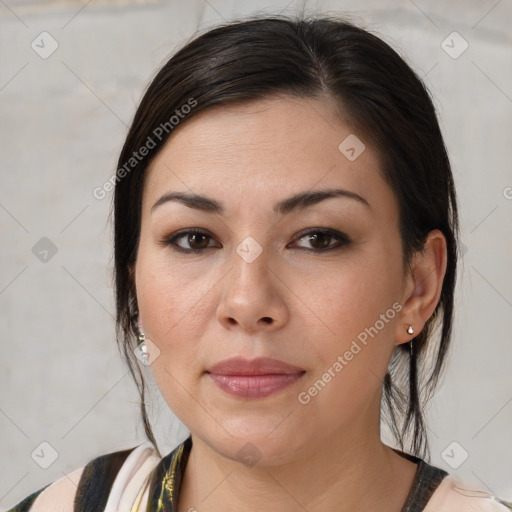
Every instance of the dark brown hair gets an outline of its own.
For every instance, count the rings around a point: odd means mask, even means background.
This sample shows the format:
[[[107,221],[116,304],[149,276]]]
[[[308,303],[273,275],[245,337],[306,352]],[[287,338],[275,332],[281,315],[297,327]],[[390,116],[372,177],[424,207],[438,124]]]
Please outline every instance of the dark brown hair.
[[[380,157],[383,175],[395,194],[399,205],[404,267],[409,265],[413,254],[423,248],[428,232],[438,228],[446,237],[448,262],[439,303],[433,315],[413,341],[414,350],[411,356],[409,344],[396,346],[383,384],[382,411],[401,449],[406,449],[416,455],[424,457],[429,455],[423,408],[435,389],[446,357],[451,337],[457,258],[458,217],[454,184],[448,157],[430,96],[419,77],[390,46],[371,33],[345,21],[324,17],[294,19],[286,17],[273,16],[242,20],[217,27],[193,39],[168,60],[149,85],[137,110],[119,158],[114,200],[115,274],[118,343],[140,392],[142,417],[146,434],[158,450],[148,418],[145,403],[146,384],[133,350],[136,345],[136,327],[132,319],[137,311],[135,284],[131,272],[136,260],[141,222],[141,203],[145,171],[177,126],[214,106],[263,98],[278,94],[286,94],[306,98],[330,98],[343,118],[376,149]],[[133,154],[145,146],[151,148],[146,157],[134,159]],[[438,339],[433,338],[435,326],[440,326]]]

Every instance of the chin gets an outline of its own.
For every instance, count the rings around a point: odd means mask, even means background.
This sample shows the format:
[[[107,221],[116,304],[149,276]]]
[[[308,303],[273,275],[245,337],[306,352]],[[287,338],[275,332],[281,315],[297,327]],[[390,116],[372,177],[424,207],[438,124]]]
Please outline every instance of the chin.
[[[296,435],[300,427],[292,429],[288,428],[279,429],[282,425],[277,427],[275,421],[271,426],[264,424],[256,425],[246,422],[239,421],[236,429],[232,427],[225,430],[218,425],[213,430],[192,432],[196,435],[212,449],[222,456],[241,463],[248,467],[259,466],[276,466],[285,464],[297,458],[307,443]]]

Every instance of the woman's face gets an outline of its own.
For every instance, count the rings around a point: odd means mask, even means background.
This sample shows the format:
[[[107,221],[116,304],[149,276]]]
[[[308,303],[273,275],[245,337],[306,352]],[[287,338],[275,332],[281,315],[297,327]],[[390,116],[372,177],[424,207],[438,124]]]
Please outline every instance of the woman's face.
[[[148,169],[143,194],[141,233],[135,272],[138,306],[145,334],[160,352],[150,367],[164,399],[189,430],[217,452],[234,460],[251,458],[270,465],[305,456],[328,440],[343,439],[348,443],[378,433],[381,385],[394,346],[403,340],[406,327],[400,313],[407,286],[403,269],[398,207],[394,194],[381,176],[379,159],[363,136],[338,119],[324,100],[285,98],[258,101],[206,111],[178,128]],[[271,358],[287,365],[260,360],[256,358]],[[329,195],[323,193],[334,190],[346,191]],[[240,360],[219,365],[232,357]]]

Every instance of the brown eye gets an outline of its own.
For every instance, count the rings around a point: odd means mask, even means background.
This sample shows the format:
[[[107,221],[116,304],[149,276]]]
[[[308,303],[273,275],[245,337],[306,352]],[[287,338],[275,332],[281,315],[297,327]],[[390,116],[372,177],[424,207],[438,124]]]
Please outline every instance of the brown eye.
[[[165,246],[171,246],[175,251],[186,253],[199,253],[211,248],[220,246],[214,244],[213,237],[207,233],[196,229],[188,229],[174,234],[163,239],[161,243]]]
[[[351,242],[348,236],[335,230],[323,228],[325,229],[312,229],[297,238],[295,244],[298,248],[319,252],[324,252],[342,247],[349,244]],[[302,244],[299,242],[304,241]]]
[[[209,237],[203,233],[199,233],[197,234],[192,234],[188,235],[188,239],[187,240],[189,245],[191,249],[203,249],[207,247],[208,247],[208,241]]]
[[[331,239],[332,238],[330,234],[326,233],[315,233],[317,234],[308,235],[308,239],[310,243],[314,248],[319,249],[323,249],[329,246]]]

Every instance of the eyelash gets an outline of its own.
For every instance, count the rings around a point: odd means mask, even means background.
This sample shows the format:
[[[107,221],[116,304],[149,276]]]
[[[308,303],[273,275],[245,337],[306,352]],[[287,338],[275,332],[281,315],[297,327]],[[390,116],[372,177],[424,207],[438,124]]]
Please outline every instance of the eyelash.
[[[348,236],[341,232],[328,228],[312,228],[300,233],[294,241],[300,240],[308,235],[321,234],[331,236],[339,241],[336,245],[323,249],[310,249],[303,247],[298,247],[298,249],[310,252],[322,253],[341,248],[352,243]],[[215,247],[208,247],[200,249],[186,249],[177,245],[176,241],[190,235],[203,235],[213,240],[213,237],[209,233],[203,230],[195,228],[190,228],[185,230],[179,231],[170,236],[164,238],[161,242],[163,246],[172,246],[172,250],[187,254],[198,254]]]

